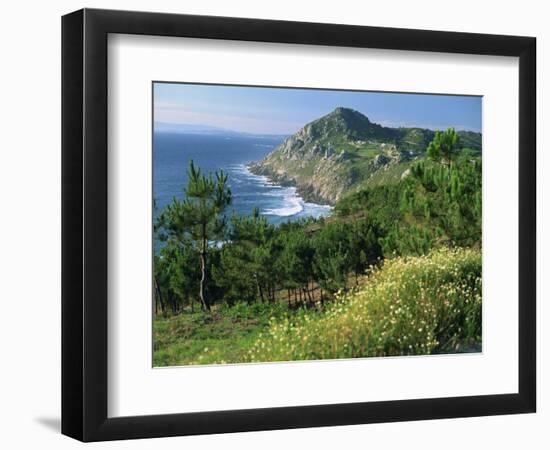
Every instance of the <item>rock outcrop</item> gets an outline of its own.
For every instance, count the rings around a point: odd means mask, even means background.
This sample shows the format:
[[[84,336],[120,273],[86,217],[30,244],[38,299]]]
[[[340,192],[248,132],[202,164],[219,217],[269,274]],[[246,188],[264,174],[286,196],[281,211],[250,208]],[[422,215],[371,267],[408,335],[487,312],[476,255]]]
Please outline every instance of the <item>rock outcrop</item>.
[[[291,185],[296,187],[299,194],[307,201],[324,204],[334,204],[348,192],[366,182],[379,171],[392,172],[392,177],[383,178],[398,181],[413,161],[422,157],[428,144],[433,138],[434,134],[432,130],[417,128],[388,128],[372,122],[360,112],[347,108],[339,107],[329,114],[306,125],[296,133],[288,138],[261,161],[252,164],[248,167],[253,173],[264,175],[282,185]],[[481,134],[468,132],[467,139],[471,147],[475,149],[476,141],[481,152]]]

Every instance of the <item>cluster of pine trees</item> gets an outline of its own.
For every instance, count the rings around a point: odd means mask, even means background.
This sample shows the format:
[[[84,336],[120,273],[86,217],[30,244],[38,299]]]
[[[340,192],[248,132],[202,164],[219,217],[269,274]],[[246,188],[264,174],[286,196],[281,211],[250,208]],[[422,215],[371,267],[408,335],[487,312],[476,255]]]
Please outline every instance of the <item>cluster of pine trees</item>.
[[[207,312],[214,303],[289,301],[289,305],[322,302],[330,298],[336,292],[356,283],[358,277],[383,258],[393,254],[426,254],[431,248],[443,245],[463,247],[481,245],[481,161],[458,151],[459,145],[454,129],[437,134],[427,150],[428,160],[422,160],[411,167],[408,176],[396,184],[362,190],[345,198],[336,205],[334,215],[326,219],[312,219],[273,225],[255,209],[247,216],[227,216],[226,211],[231,202],[226,173],[205,174],[191,162],[188,172],[188,182],[183,199],[175,199],[162,210],[155,225],[155,232],[163,244],[154,261],[155,300],[157,312],[177,314],[187,308],[194,310],[196,302]]]
[[[472,156],[468,151],[457,151],[458,141],[452,130],[437,134],[427,152],[429,159],[424,159],[414,164],[409,170],[408,176],[395,185],[381,186],[361,191],[342,200],[336,207],[336,213],[342,217],[363,214],[376,220],[381,234],[380,244],[384,255],[396,254],[401,255],[424,255],[432,248],[441,246],[460,247],[480,247],[482,228],[482,171],[481,158]],[[447,140],[451,142],[450,146],[436,145],[437,151],[433,150],[435,141],[441,145],[442,135],[447,136]],[[445,153],[441,148],[450,148]]]
[[[157,224],[164,244],[155,258],[155,284],[157,307],[164,313],[177,313],[189,306],[193,310],[197,301],[204,310],[209,310],[214,303],[221,302],[232,304],[242,301],[249,302],[270,302],[285,300],[291,305],[322,302],[340,289],[345,289],[383,255],[378,241],[381,237],[374,222],[364,219],[348,223],[336,221],[306,220],[286,223],[278,226],[271,224],[256,209],[248,216],[233,215],[227,220],[220,216],[213,216],[202,224],[185,225],[173,216],[174,210],[167,209],[160,214]],[[207,231],[194,233],[194,229]],[[180,225],[174,228],[174,221]]]

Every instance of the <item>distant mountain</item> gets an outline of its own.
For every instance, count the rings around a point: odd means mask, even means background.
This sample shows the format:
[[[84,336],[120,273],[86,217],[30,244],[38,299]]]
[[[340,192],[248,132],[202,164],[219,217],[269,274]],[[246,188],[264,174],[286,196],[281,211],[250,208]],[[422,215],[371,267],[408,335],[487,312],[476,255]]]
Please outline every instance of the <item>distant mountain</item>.
[[[154,128],[155,132],[176,133],[201,133],[199,134],[208,133],[231,133],[231,131],[218,127],[206,125],[196,124],[171,123],[159,122],[154,122]]]
[[[433,130],[418,128],[389,128],[372,122],[364,115],[352,109],[339,107],[330,113],[306,125],[296,133],[288,138],[261,161],[250,165],[251,172],[264,175],[281,184],[296,186],[301,195],[308,201],[333,204],[345,194],[363,186],[394,182],[399,180],[414,161],[425,157],[426,147],[436,134]],[[468,131],[458,131],[461,141],[470,154],[474,156],[481,154],[481,134]]]
[[[289,135],[269,134],[257,134],[238,131],[223,128],[209,125],[176,123],[156,122],[154,124],[154,131],[158,133],[190,134],[218,135],[232,136],[277,138],[285,138]]]

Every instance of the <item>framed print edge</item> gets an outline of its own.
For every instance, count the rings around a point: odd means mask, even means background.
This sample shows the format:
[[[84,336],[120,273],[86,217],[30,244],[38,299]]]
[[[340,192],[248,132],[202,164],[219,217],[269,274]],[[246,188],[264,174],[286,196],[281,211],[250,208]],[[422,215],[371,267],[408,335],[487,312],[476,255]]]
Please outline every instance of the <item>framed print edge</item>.
[[[535,38],[307,23],[85,9],[63,17],[62,22],[62,433],[83,441],[92,441],[295,428],[534,412],[536,408],[536,257],[536,102],[536,43]],[[134,34],[352,47],[512,56],[519,56],[519,309],[519,385],[517,394],[507,394],[268,408],[109,418],[107,412],[108,397],[107,354],[107,245],[107,37],[109,33]]]
[[[82,391],[83,387],[82,346],[83,341],[82,298],[83,279],[82,274],[83,249],[82,245],[83,229],[82,199],[83,185],[82,171],[83,165],[82,156],[83,110],[83,72],[81,67],[83,59],[83,11],[78,11],[62,18],[62,210],[62,406],[62,432],[78,439],[83,439],[83,400]]]

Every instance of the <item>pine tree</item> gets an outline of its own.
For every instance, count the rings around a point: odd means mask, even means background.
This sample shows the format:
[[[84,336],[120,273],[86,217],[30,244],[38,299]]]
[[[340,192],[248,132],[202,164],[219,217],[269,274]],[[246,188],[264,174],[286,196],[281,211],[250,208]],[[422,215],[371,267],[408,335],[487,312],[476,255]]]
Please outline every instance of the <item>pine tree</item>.
[[[443,132],[439,131],[436,131],[434,138],[428,146],[427,151],[428,156],[433,160],[441,162],[449,167],[450,167],[453,159],[454,158],[459,146],[459,137],[454,128],[449,128]]]
[[[203,311],[210,311],[210,303],[207,297],[208,271],[207,259],[209,251],[209,241],[221,236],[224,231],[226,222],[225,218],[222,214],[231,201],[231,192],[227,185],[227,175],[221,170],[216,172],[214,177],[211,172],[207,177],[191,160],[188,171],[188,182],[184,192],[186,197],[182,200],[174,198],[170,204],[166,206],[159,216],[158,225],[168,236],[168,238],[183,243],[189,238],[198,249],[200,262],[199,297]]]

